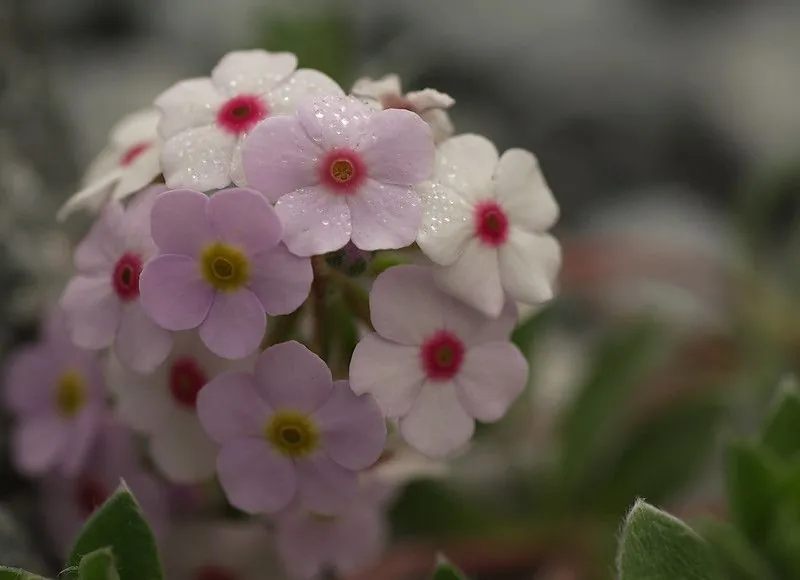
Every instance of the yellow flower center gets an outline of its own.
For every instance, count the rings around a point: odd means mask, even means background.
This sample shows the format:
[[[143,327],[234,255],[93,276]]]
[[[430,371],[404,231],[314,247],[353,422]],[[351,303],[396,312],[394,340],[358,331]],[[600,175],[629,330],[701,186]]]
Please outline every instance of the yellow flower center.
[[[245,254],[237,247],[227,244],[217,242],[207,246],[202,252],[200,258],[201,269],[203,277],[211,286],[223,292],[236,291],[246,284],[250,277],[250,264]]]
[[[355,168],[353,163],[347,159],[337,159],[332,162],[330,168],[330,173],[333,179],[338,182],[343,184],[346,183],[352,179],[355,173]]]
[[[67,370],[60,375],[57,381],[55,389],[55,405],[58,411],[64,416],[68,418],[72,418],[80,412],[85,405],[86,399],[86,387],[84,378],[78,371],[72,370]]]
[[[320,438],[318,430],[306,414],[290,411],[281,411],[274,414],[264,427],[264,436],[277,452],[287,457],[298,458],[306,456],[314,452],[318,447]]]
[[[339,516],[333,515],[324,514],[312,511],[308,511],[309,517],[316,521],[320,523],[331,523],[338,520]]]

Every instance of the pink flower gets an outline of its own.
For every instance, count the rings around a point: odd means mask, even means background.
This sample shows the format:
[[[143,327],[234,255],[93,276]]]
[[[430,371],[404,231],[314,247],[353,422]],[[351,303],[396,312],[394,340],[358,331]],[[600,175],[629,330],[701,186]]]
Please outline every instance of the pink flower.
[[[399,418],[400,433],[407,442],[426,455],[437,457],[446,455],[462,447],[473,436],[474,420],[493,421],[500,419],[525,386],[528,368],[525,358],[507,338],[516,321],[513,305],[509,302],[500,317],[495,321],[460,303],[437,288],[434,283],[432,269],[419,266],[396,266],[382,273],[375,281],[370,296],[371,318],[376,332],[363,338],[356,347],[350,366],[350,380],[354,393],[372,393],[386,416]]]
[[[291,255],[281,243],[281,225],[271,206],[261,195],[251,190],[234,188],[218,192],[211,197],[192,190],[173,190],[159,196],[152,210],[152,234],[160,254],[145,265],[141,277],[142,305],[146,313],[162,327],[174,331],[198,328],[201,339],[212,352],[226,358],[242,358],[254,352],[263,338],[266,326],[266,313],[273,315],[290,313],[300,306],[308,295],[313,277],[310,261]]]
[[[172,347],[172,339],[169,332],[161,328],[146,315],[140,305],[139,284],[142,265],[157,251],[150,234],[150,215],[156,196],[165,189],[161,186],[154,186],[141,192],[126,211],[118,201],[112,201],[107,205],[87,236],[78,247],[75,256],[76,276],[69,282],[60,299],[60,305],[66,318],[72,339],[76,345],[86,349],[100,349],[113,345],[118,358],[129,367],[140,372],[149,372],[163,361]]]
[[[104,411],[104,390],[101,370],[93,353],[80,349],[72,344],[66,331],[61,313],[55,312],[46,322],[40,342],[23,348],[14,353],[5,370],[4,385],[5,404],[17,418],[12,434],[12,460],[18,471],[29,476],[39,476],[55,470],[70,477],[80,471],[87,459]]]
[[[355,397],[346,381],[333,381],[327,365],[301,344],[291,341],[268,348],[257,360],[254,373],[227,373],[210,382],[198,396],[198,414],[204,428],[222,447],[217,463],[217,469],[221,484],[232,504],[248,513],[275,513],[285,508],[295,499],[306,508],[320,513],[333,514],[357,491],[357,471],[367,467],[378,459],[386,439],[386,425],[372,397]]]
[[[500,316],[507,296],[524,304],[538,305],[553,297],[553,286],[561,261],[560,245],[547,231],[557,220],[559,209],[539,169],[538,162],[530,152],[520,149],[510,149],[499,157],[495,146],[483,136],[468,134],[452,138],[439,146],[433,180],[420,188],[424,213],[417,241],[423,252],[433,261],[441,266],[436,272],[437,283],[450,294],[492,317]]]
[[[284,241],[293,253],[304,256],[326,253],[341,248],[350,240],[362,250],[401,248],[412,244],[420,221],[420,199],[413,186],[430,177],[434,155],[434,147],[430,129],[417,115],[405,110],[376,111],[355,98],[326,97],[303,102],[296,116],[273,117],[262,122],[252,132],[243,147],[243,164],[247,182],[276,203],[275,208],[284,226]]]
[[[310,579],[327,568],[333,568],[342,573],[353,572],[375,560],[383,551],[387,537],[387,529],[383,512],[384,507],[390,497],[391,487],[375,483],[361,485],[358,494],[344,508],[339,515],[330,516],[315,513],[299,507],[290,508],[278,516],[275,521],[278,553],[288,572],[297,578]]]
[[[276,115],[294,114],[301,100],[309,96],[342,95],[343,91],[331,78],[316,70],[302,69],[295,71],[298,59],[291,53],[272,53],[261,50],[230,52],[221,59],[208,78],[196,78],[181,81],[160,95],[154,103],[163,114],[157,130],[165,141],[161,157],[166,184],[171,187],[188,187],[204,191],[226,187],[233,181],[242,186],[240,148],[243,138],[260,120]]]
[[[67,554],[87,518],[119,487],[121,480],[125,481],[143,510],[147,520],[157,537],[161,536],[165,530],[167,522],[167,496],[163,485],[155,478],[144,471],[138,461],[138,451],[131,432],[118,424],[106,423],[100,433],[86,466],[77,477],[50,476],[44,480],[42,487],[42,510],[48,530],[60,554]]]

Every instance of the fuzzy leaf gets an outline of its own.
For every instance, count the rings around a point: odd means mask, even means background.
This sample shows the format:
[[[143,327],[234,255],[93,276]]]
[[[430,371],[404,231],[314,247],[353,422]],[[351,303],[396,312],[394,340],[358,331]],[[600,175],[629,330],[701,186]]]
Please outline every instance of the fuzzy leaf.
[[[46,580],[42,577],[31,573],[24,570],[13,568],[4,567],[0,566],[0,580]]]
[[[759,553],[735,527],[726,522],[709,519],[701,523],[698,529],[711,548],[721,569],[725,571],[726,578],[730,580],[774,580],[775,577],[768,564]]]
[[[681,521],[640,500],[630,512],[626,520],[620,543],[617,560],[620,580],[719,580],[719,575],[709,548],[702,538]]]
[[[102,548],[84,556],[81,560],[79,566],[79,580],[120,580],[116,571],[112,551],[110,548]]]
[[[433,580],[467,580],[467,579],[463,572],[441,555],[439,554],[436,569],[433,575]]]

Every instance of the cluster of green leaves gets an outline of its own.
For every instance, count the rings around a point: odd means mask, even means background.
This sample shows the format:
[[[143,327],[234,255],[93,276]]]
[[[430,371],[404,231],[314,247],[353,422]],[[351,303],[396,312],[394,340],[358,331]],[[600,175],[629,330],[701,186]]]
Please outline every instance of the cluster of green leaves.
[[[638,503],[628,516],[619,546],[618,565],[620,580],[777,580],[800,577],[800,395],[793,386],[782,391],[760,434],[755,440],[735,439],[727,443],[724,452],[724,473],[730,522],[708,520],[697,522],[696,532],[680,521],[644,503]]]
[[[123,482],[119,489],[88,520],[71,550],[66,567],[58,578],[65,580],[164,580],[154,537],[135,499]],[[0,567],[0,580],[45,580],[40,577],[23,570]]]

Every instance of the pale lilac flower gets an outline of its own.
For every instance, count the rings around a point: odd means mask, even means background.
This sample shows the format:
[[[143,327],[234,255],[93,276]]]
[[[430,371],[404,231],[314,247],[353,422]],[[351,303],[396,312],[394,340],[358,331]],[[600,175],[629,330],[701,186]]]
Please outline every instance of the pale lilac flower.
[[[42,511],[48,531],[60,555],[66,556],[86,520],[119,486],[123,479],[134,495],[157,538],[162,537],[167,525],[167,497],[165,487],[154,477],[146,472],[138,461],[139,455],[133,435],[126,427],[106,421],[93,448],[87,465],[74,479],[61,476],[50,476],[42,482]]]
[[[494,145],[484,137],[468,134],[452,138],[438,147],[433,180],[420,188],[424,211],[417,242],[424,253],[443,268],[437,270],[437,283],[449,293],[493,318],[500,315],[507,296],[524,304],[539,304],[552,298],[554,281],[561,262],[560,245],[547,231],[557,220],[559,210],[532,154],[522,149],[509,149],[500,158]]]
[[[305,101],[295,116],[274,117],[261,122],[251,133],[243,146],[243,163],[247,182],[276,204],[275,208],[284,226],[284,241],[293,253],[304,256],[327,253],[343,247],[350,239],[361,250],[401,248],[413,243],[421,216],[420,199],[413,185],[430,178],[434,155],[434,146],[430,128],[416,115],[404,110],[377,111],[355,98],[324,97]]]
[[[414,480],[430,478],[439,478],[448,474],[449,470],[448,464],[445,460],[431,458],[410,447],[402,438],[397,430],[393,429],[387,439],[387,443],[380,459],[366,470],[361,473],[361,482],[376,482],[395,487],[404,485]]]
[[[452,136],[454,129],[447,110],[456,103],[451,96],[429,88],[418,91],[403,93],[399,76],[395,74],[390,74],[376,80],[366,77],[358,79],[352,87],[351,92],[354,96],[374,100],[384,109],[396,108],[409,110],[418,114],[431,127],[435,142],[439,143]]]
[[[73,195],[58,212],[58,219],[63,220],[76,210],[82,208],[97,210],[109,199],[120,201],[151,183],[162,173],[159,160],[161,145],[156,129],[160,114],[151,108],[126,116],[112,128],[108,145],[90,165],[82,181],[82,189]]]
[[[95,439],[105,410],[104,391],[102,372],[94,353],[79,348],[71,343],[61,312],[55,312],[46,321],[40,341],[34,345],[21,348],[12,355],[5,369],[4,384],[4,399],[6,407],[17,417],[12,433],[11,450],[13,463],[20,472],[29,476],[38,476],[55,471],[71,477],[78,473],[85,463]]]
[[[312,96],[344,94],[342,89],[330,78],[318,71],[307,69],[296,70],[297,58],[291,53],[272,53],[261,50],[230,52],[221,59],[208,78],[195,78],[181,81],[157,97],[155,104],[163,114],[158,130],[165,143],[160,157],[167,185],[174,188],[187,187],[204,191],[226,187],[233,181],[242,186],[240,145],[246,134],[261,120],[276,115],[294,114],[301,99]]]
[[[386,416],[399,418],[400,433],[407,442],[426,455],[440,457],[456,451],[470,439],[474,430],[474,420],[493,421],[500,419],[525,386],[528,368],[526,360],[508,338],[516,320],[514,305],[510,301],[498,319],[491,319],[455,300],[435,286],[432,268],[411,265],[391,267],[376,279],[370,295],[371,318],[376,332],[363,338],[355,349],[350,368],[350,382],[356,394],[371,393]]]
[[[298,578],[309,580],[326,569],[330,568],[344,574],[358,570],[376,560],[385,547],[388,532],[383,511],[392,495],[392,487],[375,483],[361,485],[357,495],[344,507],[339,515],[332,516],[315,513],[300,506],[294,506],[279,514],[275,521],[278,553],[288,573]]]
[[[290,313],[299,307],[309,294],[313,275],[309,260],[293,256],[281,242],[281,225],[271,206],[259,193],[247,189],[233,188],[218,192],[210,197],[192,190],[172,190],[159,196],[152,210],[152,234],[160,254],[145,264],[141,278],[142,306],[145,312],[164,328],[175,331],[199,328],[200,337],[211,351],[226,358],[242,358],[254,352],[262,341],[267,323],[266,314],[277,315]]]
[[[156,196],[164,190],[163,186],[151,186],[138,195],[126,210],[117,200],[109,202],[87,236],[78,247],[75,254],[76,274],[68,284],[60,299],[60,305],[65,315],[73,342],[84,349],[101,349],[112,345],[118,357],[125,365],[140,372],[150,372],[165,359],[172,347],[171,333],[156,324],[145,314],[140,305],[139,280],[143,264],[157,252],[150,233],[151,212]]]
[[[227,373],[218,377],[203,389],[198,398],[198,414],[205,429],[213,439],[222,445],[217,464],[220,482],[231,504],[248,513],[274,513],[286,508],[294,499],[307,509],[333,515],[357,491],[357,472],[373,464],[380,456],[386,437],[385,421],[371,396],[355,396],[346,381],[333,381],[327,364],[298,342],[290,341],[268,348],[257,360],[254,373]]]
[[[198,394],[208,382],[221,372],[232,369],[241,370],[252,367],[253,357],[235,362],[221,358],[208,351],[194,333],[186,332],[175,334],[175,347],[169,357],[151,374],[138,374],[125,369],[112,355],[108,367],[108,382],[115,395],[116,411],[121,421],[148,436],[148,449],[156,467],[172,482],[190,484],[204,481],[213,476],[218,447],[206,434],[196,415],[196,402]]]
[[[285,576],[280,570],[280,564],[274,549],[274,533],[267,529],[262,522],[251,520],[206,520],[186,523],[174,526],[162,552],[164,563],[165,577],[172,580],[285,580]]]

